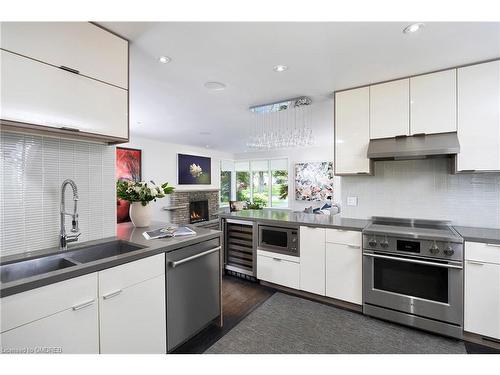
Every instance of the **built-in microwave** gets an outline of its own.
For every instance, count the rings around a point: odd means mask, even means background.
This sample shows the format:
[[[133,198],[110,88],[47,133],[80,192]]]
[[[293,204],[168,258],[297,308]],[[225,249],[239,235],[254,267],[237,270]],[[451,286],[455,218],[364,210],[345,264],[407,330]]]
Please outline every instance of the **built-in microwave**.
[[[283,227],[263,225],[258,225],[258,249],[266,251],[279,253],[299,257],[299,242],[298,227]]]

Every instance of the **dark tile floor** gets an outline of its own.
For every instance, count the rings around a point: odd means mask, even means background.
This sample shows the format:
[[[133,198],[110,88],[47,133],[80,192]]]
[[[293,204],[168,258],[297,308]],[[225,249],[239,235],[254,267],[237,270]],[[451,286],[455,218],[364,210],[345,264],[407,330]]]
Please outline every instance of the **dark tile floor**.
[[[247,281],[236,277],[226,275],[223,277],[222,288],[222,297],[224,324],[222,328],[218,327],[215,323],[209,326],[182,345],[177,348],[172,352],[175,354],[197,354],[202,353],[211,346],[235,326],[251,312],[276,292],[275,290],[261,285],[256,282]]]
[[[275,293],[274,289],[263,286],[256,282],[252,282],[235,277],[227,275],[223,277],[222,290],[222,297],[224,321],[224,325],[221,329],[215,323],[209,326],[172,352],[175,354],[200,354],[204,352],[228,332],[249,314]],[[465,342],[467,353],[472,354],[500,354],[500,350],[473,343]]]

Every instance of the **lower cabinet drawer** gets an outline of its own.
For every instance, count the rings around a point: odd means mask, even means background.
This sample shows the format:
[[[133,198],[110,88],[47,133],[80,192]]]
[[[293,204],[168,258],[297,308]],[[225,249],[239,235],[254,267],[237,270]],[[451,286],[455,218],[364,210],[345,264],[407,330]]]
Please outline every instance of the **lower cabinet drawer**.
[[[300,285],[300,263],[292,262],[287,260],[259,255],[257,257],[257,278],[266,281],[291,288],[299,289]]]
[[[335,243],[348,245],[355,246],[360,246],[362,241],[362,237],[361,232],[357,231],[351,231],[339,229],[326,229],[326,243]]]
[[[165,274],[165,254],[159,254],[107,269],[99,272],[99,294],[101,297],[108,294],[113,293],[119,290],[153,278]]]
[[[465,259],[468,260],[484,262],[489,263],[500,264],[500,244],[491,244],[485,243],[471,242],[467,241],[465,244]]]
[[[99,354],[99,348],[98,313],[97,300],[91,304],[83,305],[79,308],[75,309],[71,308],[18,327],[0,334],[0,345],[2,353],[57,354]]]
[[[85,304],[97,300],[97,273],[90,274],[63,281],[2,298],[0,302],[0,330],[3,332],[74,307],[78,308],[81,304]]]

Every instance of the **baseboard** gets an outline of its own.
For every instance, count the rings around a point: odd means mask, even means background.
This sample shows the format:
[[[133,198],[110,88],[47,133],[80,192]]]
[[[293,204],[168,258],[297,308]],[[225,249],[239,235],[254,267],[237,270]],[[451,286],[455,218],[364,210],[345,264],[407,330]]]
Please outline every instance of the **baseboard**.
[[[307,292],[291,288],[286,287],[276,284],[265,281],[259,280],[260,284],[265,286],[270,287],[279,291],[294,295],[311,300],[329,305],[355,312],[362,313],[362,306],[348,302]]]
[[[463,336],[463,340],[466,341],[477,344],[489,347],[495,349],[500,350],[500,340],[495,339],[486,337],[476,334],[468,332],[464,332]]]

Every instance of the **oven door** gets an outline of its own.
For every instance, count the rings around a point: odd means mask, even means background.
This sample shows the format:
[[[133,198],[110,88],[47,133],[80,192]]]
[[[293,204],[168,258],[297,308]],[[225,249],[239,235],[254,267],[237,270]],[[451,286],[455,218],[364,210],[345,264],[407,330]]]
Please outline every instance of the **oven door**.
[[[449,261],[431,261],[425,259],[364,250],[363,255],[363,302],[369,304],[454,324],[462,325],[463,317],[463,266],[461,262]]]
[[[259,225],[258,249],[267,251],[280,253],[290,255],[294,255],[289,247],[290,247],[291,237],[291,228],[276,227],[272,226]]]

